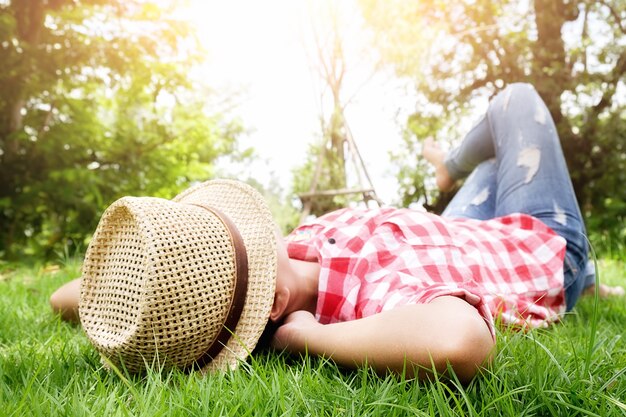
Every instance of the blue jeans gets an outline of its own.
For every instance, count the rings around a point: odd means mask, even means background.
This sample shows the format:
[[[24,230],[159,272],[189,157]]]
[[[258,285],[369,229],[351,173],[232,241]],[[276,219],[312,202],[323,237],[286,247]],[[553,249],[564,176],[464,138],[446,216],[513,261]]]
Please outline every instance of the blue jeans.
[[[517,212],[529,214],[540,220],[565,239],[567,244],[564,266],[564,279],[566,306],[567,310],[573,308],[585,285],[586,270],[588,258],[588,248],[584,223],[580,212],[554,123],[545,104],[531,84],[511,84],[492,99],[486,113],[470,131],[459,146],[448,153],[445,164],[452,178],[457,179],[469,176],[445,210],[442,216],[469,218],[484,220]]]

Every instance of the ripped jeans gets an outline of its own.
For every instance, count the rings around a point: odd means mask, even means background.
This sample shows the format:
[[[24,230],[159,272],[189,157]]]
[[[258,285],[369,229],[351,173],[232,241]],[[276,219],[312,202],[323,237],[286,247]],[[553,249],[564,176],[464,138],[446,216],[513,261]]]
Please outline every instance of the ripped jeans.
[[[567,241],[564,265],[564,278],[566,307],[568,311],[574,306],[584,287],[594,282],[592,264],[588,270],[588,247],[585,228],[553,120],[545,104],[532,85],[517,83],[509,86],[493,98],[486,113],[470,131],[459,146],[448,153],[444,162],[452,179],[459,179],[469,176],[442,215],[449,217],[460,217],[484,220],[517,212],[529,214],[539,219]]]

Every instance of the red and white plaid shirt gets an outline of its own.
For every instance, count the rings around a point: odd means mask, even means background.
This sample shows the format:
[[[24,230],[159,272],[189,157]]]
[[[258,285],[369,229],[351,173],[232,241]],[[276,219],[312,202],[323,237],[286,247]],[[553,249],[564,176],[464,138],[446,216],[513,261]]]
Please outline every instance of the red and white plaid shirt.
[[[514,214],[486,221],[444,218],[428,213],[407,209],[382,208],[378,209],[342,209],[325,215],[297,228],[286,239],[290,258],[319,262],[321,266],[316,317],[323,324],[357,319],[408,304],[427,303],[437,297],[450,295],[462,298],[477,308],[495,336],[494,318],[499,316],[503,324],[535,327],[546,326],[557,319],[565,310],[563,279],[563,260],[565,253],[565,240],[536,218],[523,214]]]

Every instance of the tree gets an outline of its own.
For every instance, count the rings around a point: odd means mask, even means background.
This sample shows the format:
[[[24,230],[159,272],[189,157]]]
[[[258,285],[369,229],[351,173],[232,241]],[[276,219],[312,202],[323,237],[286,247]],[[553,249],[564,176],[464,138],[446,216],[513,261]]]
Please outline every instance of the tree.
[[[218,115],[210,116],[202,96],[208,90],[187,76],[189,68],[201,60],[202,52],[189,25],[173,19],[177,2],[102,0],[6,0],[0,3],[0,118],[0,253],[9,258],[24,254],[41,254],[49,256],[72,245],[80,249],[93,231],[102,211],[115,199],[127,194],[171,197],[192,181],[210,177],[215,159],[233,151],[241,127]]]
[[[458,127],[481,97],[489,97],[510,83],[519,81],[532,83],[545,101],[556,123],[580,204],[592,229],[616,230],[625,239],[624,219],[626,215],[626,160],[624,78],[626,71],[626,3],[622,0],[498,0],[478,0],[464,2],[359,0],[363,14],[377,37],[377,45],[386,63],[394,67],[398,75],[414,79],[417,96],[417,109],[407,122],[406,151],[418,149],[420,140],[431,134],[439,139],[460,137],[463,133]],[[401,170],[405,205],[418,199],[423,188],[423,173],[406,165]],[[433,210],[441,210],[444,204],[433,204]],[[401,152],[397,160],[403,164]]]
[[[294,172],[293,190],[303,199],[303,217],[312,214],[318,216],[333,210],[344,207],[350,202],[358,200],[358,194],[362,195],[363,200],[377,200],[369,178],[360,168],[363,164],[348,126],[344,112],[360,88],[375,74],[372,70],[367,73],[364,81],[353,71],[357,68],[362,70],[371,66],[361,62],[364,55],[355,42],[355,30],[360,32],[362,23],[358,21],[359,25],[354,25],[354,16],[357,11],[353,6],[330,1],[315,2],[317,8],[310,13],[313,17],[311,24],[313,52],[312,64],[323,87],[319,103],[329,102],[330,111],[326,113],[321,108],[321,142],[310,146],[307,161]],[[355,189],[349,180],[351,175],[357,178],[358,185]],[[348,25],[346,16],[350,16],[353,25]],[[360,81],[356,88],[351,85],[356,79]],[[348,52],[358,52],[356,57]]]

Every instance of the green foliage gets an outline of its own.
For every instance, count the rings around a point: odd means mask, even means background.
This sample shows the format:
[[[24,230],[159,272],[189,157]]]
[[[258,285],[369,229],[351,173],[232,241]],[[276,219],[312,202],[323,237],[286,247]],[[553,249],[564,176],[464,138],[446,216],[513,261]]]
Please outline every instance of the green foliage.
[[[239,179],[249,184],[255,188],[262,194],[272,214],[274,220],[279,229],[280,233],[284,236],[288,234],[298,226],[300,213],[294,206],[292,201],[287,201],[283,191],[276,178],[272,179],[269,184],[265,185],[260,184],[255,178],[243,178],[239,175]]]
[[[383,61],[394,68],[397,74],[414,80],[417,97],[416,111],[408,120],[405,148],[396,154],[405,202],[415,201],[417,184],[424,175],[423,166],[414,164],[402,154],[416,152],[425,137],[432,136],[441,142],[455,143],[468,130],[467,117],[475,117],[476,107],[484,109],[488,98],[512,82],[528,82],[533,84],[548,106],[556,123],[579,201],[590,228],[610,231],[614,243],[623,242],[626,220],[626,189],[623,185],[626,168],[626,103],[624,99],[624,79],[626,72],[626,32],[623,21],[626,1],[562,0],[504,1],[480,0],[469,2],[378,0],[359,0],[367,22],[376,34],[377,46]],[[438,211],[444,205],[434,203]]]
[[[11,258],[23,255],[51,256],[71,244],[81,250],[105,207],[123,195],[150,195],[170,198],[194,181],[211,177],[216,159],[235,150],[235,141],[242,127],[218,115],[210,116],[205,101],[207,89],[188,75],[191,67],[202,60],[202,51],[189,25],[171,18],[178,1],[145,1],[93,0],[77,2],[70,0],[41,1],[21,0],[0,3],[0,150],[0,256]]]
[[[317,144],[310,145],[305,162],[293,171],[293,191],[300,196],[303,207],[303,214],[319,216],[334,210],[346,207],[350,203],[358,199],[354,193],[348,191],[352,186],[351,175],[359,173],[348,168],[349,162],[356,157],[350,145],[350,131],[343,112],[350,101],[345,99],[346,93],[345,79],[349,68],[347,53],[349,36],[339,3],[329,2],[319,2],[317,12],[326,19],[326,24],[322,23],[323,19],[316,22],[312,20],[315,45],[315,56],[313,64],[317,69],[323,88],[322,101],[328,93],[327,98],[332,105],[332,111],[320,114],[321,128],[321,141]]]
[[[50,312],[47,300],[56,287],[78,275],[80,265],[69,257],[61,270],[49,266],[0,268],[0,408],[5,416],[54,416],[58,415],[155,416],[269,416],[288,415],[337,416],[563,416],[578,415],[610,417],[624,415],[626,392],[626,351],[622,337],[626,311],[623,299],[601,300],[598,308],[598,329],[587,366],[586,356],[591,339],[589,326],[594,309],[594,300],[590,297],[580,300],[574,311],[550,329],[539,329],[523,333],[503,329],[498,332],[497,352],[490,368],[465,387],[454,380],[423,382],[392,375],[376,375],[366,368],[354,371],[339,368],[332,361],[287,356],[276,352],[260,352],[233,372],[204,375],[152,370],[141,376],[118,375],[103,369],[98,356],[79,327],[62,322]],[[601,276],[607,283],[624,285],[626,266],[623,261],[600,261]]]
[[[294,193],[298,195],[309,193],[318,169],[320,173],[317,175],[316,188],[316,192],[332,190],[340,190],[346,188],[345,159],[339,154],[336,147],[317,144],[311,144],[307,153],[307,159],[304,164],[293,171],[293,187]],[[344,195],[337,195],[333,196],[322,196],[312,199],[310,213],[319,216],[334,210],[345,207],[348,203],[350,196]],[[324,141],[327,143],[333,143],[330,141]]]

